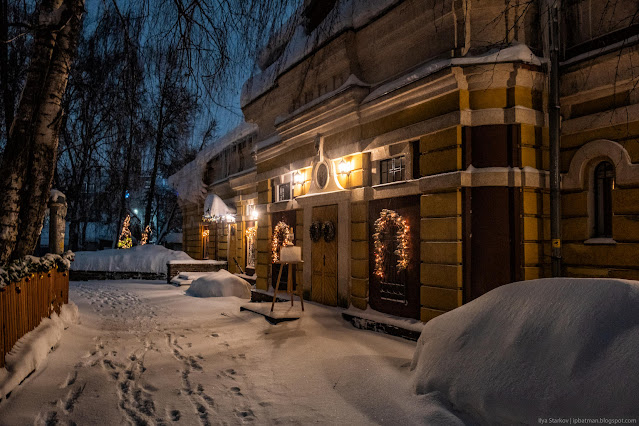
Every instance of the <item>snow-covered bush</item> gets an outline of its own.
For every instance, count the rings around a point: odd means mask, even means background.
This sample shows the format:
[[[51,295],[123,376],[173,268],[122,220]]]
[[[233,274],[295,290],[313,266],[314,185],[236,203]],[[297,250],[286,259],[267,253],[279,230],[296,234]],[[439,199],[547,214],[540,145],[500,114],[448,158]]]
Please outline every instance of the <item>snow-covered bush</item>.
[[[193,281],[190,287],[186,292],[187,295],[198,297],[223,297],[234,296],[240,298],[250,298],[251,294],[251,287],[248,282],[224,270],[209,273]]]
[[[78,271],[98,271],[121,272],[166,273],[166,265],[168,261],[175,260],[193,260],[189,255],[181,251],[176,251],[170,250],[162,246],[146,244],[142,246],[138,246],[125,250],[112,249],[114,250],[88,251],[77,252],[72,269]]]
[[[430,321],[424,326],[412,363],[415,389],[418,394],[435,395],[445,400],[461,418],[471,423],[486,424],[536,424],[539,418],[634,418],[637,414],[639,387],[639,282],[607,279],[541,279],[502,286],[463,306]]]

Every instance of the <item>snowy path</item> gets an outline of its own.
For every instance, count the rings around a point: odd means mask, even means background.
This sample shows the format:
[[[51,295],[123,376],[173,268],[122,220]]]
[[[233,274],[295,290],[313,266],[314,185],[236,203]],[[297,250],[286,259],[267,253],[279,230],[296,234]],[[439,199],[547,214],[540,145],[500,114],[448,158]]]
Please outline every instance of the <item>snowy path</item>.
[[[307,311],[301,320],[271,326],[257,314],[239,311],[242,300],[235,298],[193,298],[184,295],[184,290],[156,282],[133,281],[71,282],[71,298],[80,308],[80,323],[66,330],[58,347],[47,359],[45,366],[19,386],[8,400],[0,403],[0,425],[41,424],[135,424],[179,424],[200,425],[253,423],[258,424],[305,424],[309,423],[340,424],[420,424],[425,420],[419,406],[425,402],[411,392],[409,367],[416,344],[401,339],[355,329],[341,319],[337,310],[307,303]]]

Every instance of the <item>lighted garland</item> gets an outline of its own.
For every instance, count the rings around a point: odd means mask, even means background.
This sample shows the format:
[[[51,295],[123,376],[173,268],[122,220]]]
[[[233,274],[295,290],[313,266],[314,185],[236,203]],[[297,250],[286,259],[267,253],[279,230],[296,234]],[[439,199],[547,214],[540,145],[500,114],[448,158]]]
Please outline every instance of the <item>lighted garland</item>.
[[[281,221],[277,223],[274,229],[273,234],[271,245],[273,261],[275,264],[279,259],[279,248],[285,246],[292,245],[292,237],[291,233],[290,228],[285,222]]]
[[[255,239],[257,230],[257,227],[253,226],[255,227],[250,227],[246,229],[245,234],[247,238],[252,240]]]
[[[396,236],[398,244],[395,254],[398,256],[397,265],[397,270],[400,271],[407,269],[409,262],[409,226],[404,218],[393,210],[383,209],[374,224],[375,233],[373,235],[375,263],[375,269],[374,274],[383,280],[384,274],[383,265],[387,250],[386,246],[381,240],[381,234],[389,231],[392,225],[396,225],[397,229]]]
[[[149,236],[150,236],[152,232],[151,229],[150,225],[146,225],[145,229],[142,234],[142,238],[140,242],[140,245],[144,245],[147,244]]]
[[[130,221],[130,215],[127,215],[124,221],[118,243],[118,248],[124,249],[128,249],[132,247],[132,242],[131,233],[129,229]]]

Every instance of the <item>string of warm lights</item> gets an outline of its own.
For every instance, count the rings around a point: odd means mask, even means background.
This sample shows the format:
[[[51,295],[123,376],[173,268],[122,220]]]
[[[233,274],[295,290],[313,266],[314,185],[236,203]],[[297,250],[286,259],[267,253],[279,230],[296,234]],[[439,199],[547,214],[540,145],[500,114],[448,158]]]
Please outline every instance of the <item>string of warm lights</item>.
[[[400,271],[407,269],[410,259],[410,255],[409,234],[410,228],[405,219],[393,210],[383,209],[380,214],[380,216],[374,223],[375,232],[373,235],[374,247],[375,269],[374,274],[378,276],[382,280],[384,277],[384,262],[388,249],[381,239],[381,234],[389,232],[393,224],[397,229],[396,236],[398,244],[397,248],[394,253],[398,256],[397,265],[397,270]]]
[[[129,229],[130,221],[130,215],[127,216],[124,221],[121,233],[119,239],[118,244],[118,248],[127,249],[132,247],[132,242],[131,233]]]
[[[279,248],[294,244],[292,243],[292,234],[289,226],[285,222],[281,221],[277,223],[274,229],[273,234],[271,245],[273,261],[275,264],[279,259]]]
[[[246,237],[252,240],[255,238],[257,230],[257,227],[250,227],[246,229],[245,233]]]
[[[140,245],[143,245],[147,244],[148,240],[148,238],[152,232],[151,229],[150,225],[146,225],[145,229],[142,234],[142,239],[141,237]]]

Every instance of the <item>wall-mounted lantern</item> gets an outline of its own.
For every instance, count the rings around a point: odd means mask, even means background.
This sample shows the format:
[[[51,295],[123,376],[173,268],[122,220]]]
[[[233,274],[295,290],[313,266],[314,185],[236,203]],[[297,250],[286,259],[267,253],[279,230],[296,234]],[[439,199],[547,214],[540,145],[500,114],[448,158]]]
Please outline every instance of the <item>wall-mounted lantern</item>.
[[[338,170],[339,174],[344,174],[348,175],[352,172],[353,168],[352,162],[343,159],[339,162],[338,166]]]

